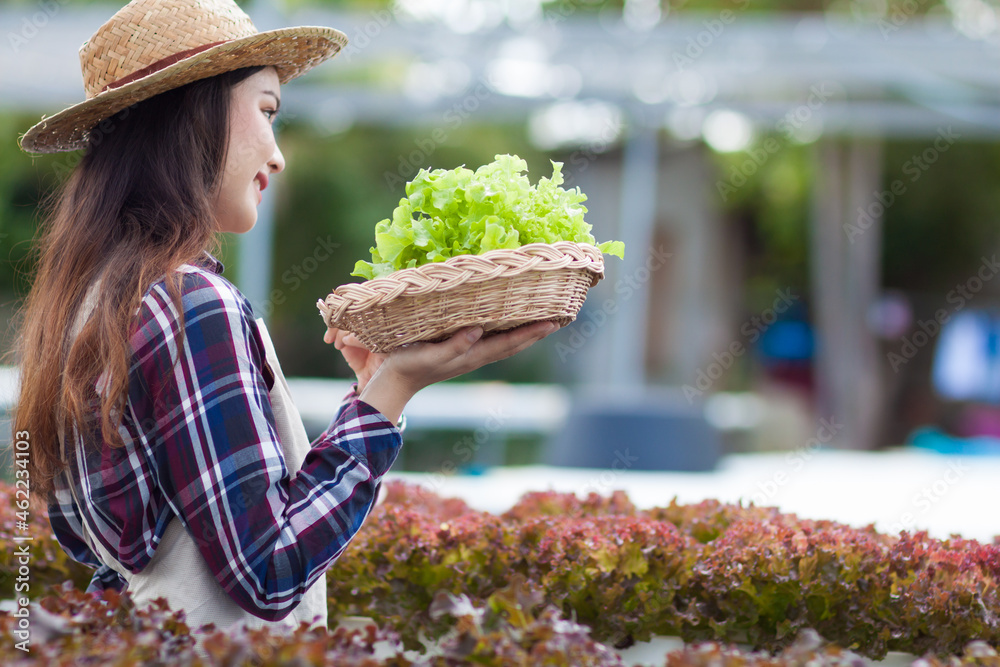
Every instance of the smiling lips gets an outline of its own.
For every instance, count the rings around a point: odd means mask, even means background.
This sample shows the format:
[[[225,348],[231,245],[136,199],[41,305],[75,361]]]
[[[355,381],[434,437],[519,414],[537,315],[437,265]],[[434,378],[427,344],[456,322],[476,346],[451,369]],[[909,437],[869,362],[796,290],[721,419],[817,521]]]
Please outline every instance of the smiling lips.
[[[258,185],[258,205],[262,200],[262,194],[261,194],[268,184],[268,176],[264,173],[261,172],[256,175],[254,180]]]

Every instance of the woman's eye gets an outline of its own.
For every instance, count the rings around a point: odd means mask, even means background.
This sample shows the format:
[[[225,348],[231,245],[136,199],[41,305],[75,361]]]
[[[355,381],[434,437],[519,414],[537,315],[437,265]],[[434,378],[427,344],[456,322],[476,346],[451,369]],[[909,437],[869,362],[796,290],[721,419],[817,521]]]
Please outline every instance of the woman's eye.
[[[277,109],[265,109],[261,111],[267,116],[269,121],[273,122],[278,113]]]

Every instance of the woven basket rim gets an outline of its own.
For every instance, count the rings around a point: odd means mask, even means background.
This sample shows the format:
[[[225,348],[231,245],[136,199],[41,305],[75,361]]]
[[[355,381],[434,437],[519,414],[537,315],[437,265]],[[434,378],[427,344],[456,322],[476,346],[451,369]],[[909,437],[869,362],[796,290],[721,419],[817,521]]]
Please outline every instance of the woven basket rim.
[[[503,249],[493,250],[477,255],[469,254],[454,256],[442,262],[434,262],[411,268],[400,269],[388,275],[360,282],[341,285],[333,293],[340,294],[342,290],[349,292],[361,285],[370,287],[385,281],[389,283],[399,283],[402,279],[411,275],[432,275],[443,266],[452,267],[469,257],[474,257],[489,261],[493,261],[496,257],[507,256],[511,251],[520,252],[530,255],[536,254],[539,249],[555,248],[565,251],[567,246],[582,249],[587,254],[593,254],[597,257],[602,257],[602,253],[593,244],[561,241],[554,243],[532,243],[512,249]],[[589,267],[585,270],[603,274],[603,259],[598,259],[596,267]],[[490,279],[487,277],[475,277],[468,282],[477,282]],[[593,247],[594,253],[587,252]],[[536,267],[534,270],[547,270]]]
[[[532,243],[513,249],[492,250],[479,255],[466,254],[452,257],[442,262],[431,263],[416,267],[397,270],[389,275],[360,282],[341,285],[319,302],[325,320],[329,322],[328,311],[339,310],[343,313],[356,313],[384,305],[399,298],[411,296],[422,296],[433,293],[448,293],[452,285],[430,290],[416,286],[413,281],[440,278],[437,274],[446,273],[453,276],[456,270],[467,271],[456,267],[466,263],[473,257],[478,262],[502,266],[494,260],[501,258],[505,261],[501,264],[508,267],[503,277],[510,277],[534,271],[565,270],[583,270],[593,273],[592,286],[604,277],[603,253],[594,244],[578,242],[561,241],[554,243]],[[582,266],[568,267],[544,259],[540,262],[533,261],[538,254],[549,254],[554,249],[564,255],[572,255],[586,263]],[[489,281],[495,277],[486,272],[477,273],[467,272],[459,284],[471,284]],[[524,268],[513,265],[511,254],[524,256]],[[529,261],[535,265],[528,266]]]

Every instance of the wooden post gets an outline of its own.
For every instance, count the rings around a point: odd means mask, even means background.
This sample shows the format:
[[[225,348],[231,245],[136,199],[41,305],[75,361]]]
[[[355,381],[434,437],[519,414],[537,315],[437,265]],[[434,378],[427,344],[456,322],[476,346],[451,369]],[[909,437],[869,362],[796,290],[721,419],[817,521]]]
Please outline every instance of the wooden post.
[[[609,375],[609,385],[625,388],[644,388],[647,382],[646,371],[646,357],[649,315],[649,275],[641,279],[644,264],[652,242],[656,217],[659,164],[659,143],[657,130],[637,118],[625,139],[622,169],[620,236],[626,247],[625,256],[618,274],[636,281],[633,295],[620,300],[619,311],[613,323],[613,344],[610,351],[612,362]]]
[[[820,143],[816,150],[811,243],[812,269],[813,318],[817,336],[817,351],[818,415],[843,425],[836,433],[832,445],[843,448],[871,449],[877,446],[883,406],[881,367],[877,343],[867,324],[868,312],[879,291],[881,261],[881,226],[883,210],[873,204],[881,183],[881,146],[879,142],[856,139],[847,144],[829,140]],[[863,211],[868,217],[858,222]]]
[[[848,202],[844,224],[855,226],[850,234],[844,233],[847,251],[847,295],[851,317],[848,335],[853,360],[851,394],[855,407],[855,448],[871,449],[879,446],[885,402],[880,352],[878,342],[868,323],[869,313],[880,292],[881,278],[881,258],[884,206],[875,195],[882,190],[882,142],[875,140],[854,139],[850,144],[848,157],[849,181]]]

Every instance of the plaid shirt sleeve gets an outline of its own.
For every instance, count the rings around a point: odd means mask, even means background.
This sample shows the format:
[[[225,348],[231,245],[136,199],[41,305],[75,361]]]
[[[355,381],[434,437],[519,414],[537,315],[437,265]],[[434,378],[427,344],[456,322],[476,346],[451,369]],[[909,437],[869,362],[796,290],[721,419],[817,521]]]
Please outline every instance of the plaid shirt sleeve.
[[[125,582],[114,569],[106,565],[101,564],[96,570],[85,592],[90,593],[99,593],[105,590],[112,589],[121,592],[125,587]]]
[[[98,592],[108,589],[123,591],[125,582],[114,569],[102,563],[80,536],[82,532],[80,524],[81,519],[76,506],[70,499],[70,492],[63,484],[64,477],[60,475],[54,480],[55,490],[55,501],[48,504],[48,517],[57,541],[66,553],[76,561],[97,568],[85,592]]]
[[[142,304],[141,326],[132,339],[140,383],[133,383],[129,399],[139,423],[153,426],[142,430],[156,469],[156,479],[170,506],[191,534],[221,586],[241,608],[265,620],[280,620],[296,606],[306,590],[340,555],[372,509],[381,479],[395,460],[402,443],[398,429],[374,408],[349,394],[335,421],[315,442],[294,479],[289,475],[277,434],[263,370],[264,352],[249,303],[227,280],[202,270],[183,275],[184,342],[179,344],[180,320],[162,284],[155,286]]]

